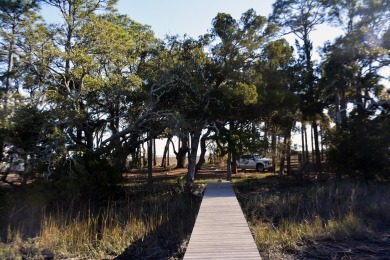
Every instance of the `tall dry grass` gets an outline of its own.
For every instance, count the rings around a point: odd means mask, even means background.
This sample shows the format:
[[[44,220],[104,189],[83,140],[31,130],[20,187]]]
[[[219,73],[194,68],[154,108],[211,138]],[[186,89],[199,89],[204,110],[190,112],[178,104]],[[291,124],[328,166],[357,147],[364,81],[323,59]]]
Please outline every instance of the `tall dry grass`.
[[[282,180],[275,176],[266,176],[262,178],[256,178],[235,181],[235,186],[242,207],[254,234],[256,242],[261,253],[265,256],[272,258],[278,257],[285,253],[299,254],[300,249],[305,245],[326,239],[337,241],[348,239],[355,239],[360,240],[379,236],[381,231],[385,228],[389,229],[390,219],[390,185],[386,183],[372,183],[368,184],[355,181],[330,181],[326,183],[311,182],[303,185],[291,183],[291,180]]]
[[[192,229],[201,199],[183,193],[176,183],[171,181],[166,182],[162,181],[158,184],[155,192],[151,193],[145,192],[141,184],[137,186],[132,185],[130,192],[125,188],[126,192],[114,198],[110,198],[103,202],[98,200],[102,198],[96,195],[97,201],[91,198],[87,201],[77,198],[67,203],[58,202],[51,206],[45,205],[41,211],[39,228],[35,235],[26,235],[23,224],[17,225],[11,220],[7,230],[7,237],[4,241],[0,241],[0,259],[41,259],[53,257],[57,259],[65,258],[90,259],[111,259],[116,256],[129,254],[139,258],[154,255],[158,258],[179,258],[184,252],[182,246]],[[155,241],[152,247],[148,249],[147,241]],[[141,253],[139,247],[143,248]]]

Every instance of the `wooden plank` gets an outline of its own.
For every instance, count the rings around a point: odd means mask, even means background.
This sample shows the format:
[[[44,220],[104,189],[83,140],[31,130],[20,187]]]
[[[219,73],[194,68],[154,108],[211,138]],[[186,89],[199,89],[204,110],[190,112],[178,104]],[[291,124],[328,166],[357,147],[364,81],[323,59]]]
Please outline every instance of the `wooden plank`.
[[[211,182],[207,185],[196,221],[184,258],[185,260],[196,259],[261,259],[260,255],[247,223],[230,182],[222,181],[221,183],[215,182]]]

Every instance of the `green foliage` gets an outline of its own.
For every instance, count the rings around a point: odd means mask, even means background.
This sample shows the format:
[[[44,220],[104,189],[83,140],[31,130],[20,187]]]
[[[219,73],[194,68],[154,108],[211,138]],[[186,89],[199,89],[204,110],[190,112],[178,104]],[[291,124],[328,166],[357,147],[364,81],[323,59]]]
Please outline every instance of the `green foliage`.
[[[389,129],[389,120],[384,114],[374,119],[363,118],[359,115],[355,114],[349,120],[347,126],[338,131],[333,132],[331,142],[332,144],[328,152],[329,161],[340,173],[344,172],[364,178],[367,180],[373,179],[377,177],[382,178],[389,178],[389,152],[388,145],[390,141],[388,134]]]
[[[357,0],[350,3],[342,1],[338,7],[342,9],[340,14],[349,15],[340,20],[348,27],[347,34],[337,39],[333,45],[327,46],[325,50],[326,58],[323,65],[323,84],[329,108],[336,118],[336,128],[333,133],[329,153],[329,159],[340,175],[344,172],[361,175],[366,179],[371,179],[378,176],[388,178],[389,156],[388,146],[389,140],[384,132],[388,131],[388,119],[386,119],[388,112],[388,102],[389,98],[381,81],[380,69],[388,65],[388,50],[386,46],[389,24],[387,17],[389,13],[386,1],[370,1],[359,4]],[[349,106],[354,108],[348,111]]]
[[[114,160],[109,160],[87,152],[84,156],[85,166],[86,173],[80,172],[80,173],[84,179],[87,188],[89,186],[95,187],[98,190],[103,187],[108,187],[116,184],[120,182],[122,175],[122,169],[120,164],[116,164]]]
[[[44,139],[45,130],[44,125],[47,121],[48,117],[47,113],[41,112],[35,107],[28,105],[26,106],[20,106],[14,111],[14,115],[11,119],[12,125],[10,126],[9,133],[12,143],[21,148],[27,150],[32,150],[40,141]]]
[[[223,98],[226,102],[228,111],[230,111],[229,107],[233,108],[246,106],[247,105],[256,104],[257,100],[257,97],[256,86],[239,82],[237,83],[228,84],[228,83],[220,85],[220,90],[223,94]]]
[[[237,144],[236,148],[239,155],[246,154],[246,153],[253,154],[262,154],[264,155],[268,148],[268,140],[265,139],[257,128],[253,128],[252,125],[243,126],[245,125],[241,126],[239,132],[238,130],[235,134],[238,138],[238,140],[234,140]]]
[[[7,144],[13,146],[20,157],[24,159],[26,172],[32,176],[36,174],[50,174],[53,169],[61,160],[65,156],[67,152],[65,145],[66,141],[60,129],[54,122],[55,120],[48,111],[40,111],[35,107],[28,104],[26,105],[20,105],[13,111],[13,115],[9,119],[10,125],[5,129],[3,137],[7,142]]]
[[[221,40],[212,47],[213,62],[210,66],[210,79],[213,84],[215,90],[214,94],[218,100],[213,109],[220,119],[223,115],[231,117],[227,119],[235,119],[244,120],[243,115],[240,111],[244,109],[253,108],[250,106],[258,102],[257,95],[254,90],[254,86],[259,83],[256,80],[258,77],[254,68],[257,61],[259,51],[263,49],[268,39],[273,34],[272,30],[267,30],[268,26],[267,22],[265,18],[256,14],[254,10],[250,9],[242,15],[240,20],[236,21],[230,15],[221,13],[216,16],[213,21],[213,36]]]
[[[102,178],[101,183],[113,183],[117,172],[122,166],[122,160],[112,159],[111,154],[122,149],[132,150],[139,144],[130,142],[125,146],[126,139],[138,139],[138,131],[130,131],[140,118],[144,108],[144,93],[141,88],[143,81],[137,72],[147,57],[147,53],[156,41],[149,27],[137,23],[125,16],[111,12],[114,1],[100,1],[94,4],[87,1],[44,1],[62,11],[64,27],[60,24],[48,26],[44,24],[28,25],[23,48],[26,52],[26,77],[17,79],[29,93],[27,101],[31,103],[26,107],[16,109],[12,131],[14,144],[24,149],[29,146],[31,157],[41,159],[40,164],[50,172],[70,174],[76,169],[71,169],[72,163],[69,163],[76,154],[96,153],[97,159],[88,159],[77,165],[81,167],[80,172],[87,167],[92,168],[86,172],[95,171],[98,178],[84,178],[90,180]],[[100,15],[95,14],[99,9]],[[26,122],[21,121],[25,116]],[[101,159],[105,162],[98,163]],[[128,135],[129,131],[134,135]],[[32,127],[28,128],[30,122]],[[19,111],[23,108],[24,112]]]

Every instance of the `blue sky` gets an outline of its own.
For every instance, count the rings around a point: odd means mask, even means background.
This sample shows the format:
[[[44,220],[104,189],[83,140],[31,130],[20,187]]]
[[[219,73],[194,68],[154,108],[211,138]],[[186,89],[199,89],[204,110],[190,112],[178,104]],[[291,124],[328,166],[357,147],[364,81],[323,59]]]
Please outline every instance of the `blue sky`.
[[[230,14],[234,19],[239,19],[244,12],[251,8],[255,10],[257,14],[262,15],[267,17],[272,11],[272,5],[276,0],[119,0],[117,7],[119,13],[128,15],[132,19],[142,24],[150,25],[157,38],[163,38],[167,35],[177,35],[181,36],[186,35],[195,38],[208,32],[211,27],[212,20],[218,13],[222,12]],[[315,50],[322,45],[327,40],[331,41],[342,32],[338,29],[327,26],[320,26],[317,30],[312,33],[311,37],[313,41]],[[61,18],[58,10],[45,6],[42,10],[42,15],[46,21],[51,22],[57,21]],[[286,37],[290,44],[294,46],[294,36],[291,35]],[[316,52],[314,52],[314,59],[320,59]]]
[[[219,12],[230,13],[235,19],[239,19],[242,13],[253,7],[259,15],[267,16],[271,13],[273,1],[269,0],[120,0],[117,7],[119,12],[126,14],[134,20],[143,24],[147,24],[151,26],[157,37],[162,38],[167,34],[172,35],[182,35],[186,34],[191,37],[196,38],[200,35],[207,33],[207,30],[211,28],[211,21]]]
[[[116,7],[119,13],[128,15],[132,19],[142,24],[150,25],[158,38],[163,38],[167,35],[182,35],[186,34],[191,37],[196,38],[200,35],[207,33],[207,30],[211,28],[211,20],[220,12],[229,13],[236,19],[240,18],[241,14],[251,8],[255,9],[257,13],[264,16],[268,16],[272,10],[272,4],[275,0],[119,0]],[[47,22],[54,22],[60,20],[60,13],[54,8],[44,4],[41,14]]]

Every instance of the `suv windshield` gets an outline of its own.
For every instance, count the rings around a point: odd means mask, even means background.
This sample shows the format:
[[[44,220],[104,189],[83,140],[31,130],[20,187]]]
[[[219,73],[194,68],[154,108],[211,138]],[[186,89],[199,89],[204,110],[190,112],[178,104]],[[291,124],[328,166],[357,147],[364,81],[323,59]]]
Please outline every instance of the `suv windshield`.
[[[259,160],[263,158],[263,156],[259,155],[254,155],[252,156],[256,159],[254,160]]]

